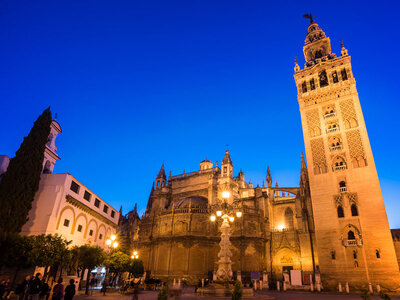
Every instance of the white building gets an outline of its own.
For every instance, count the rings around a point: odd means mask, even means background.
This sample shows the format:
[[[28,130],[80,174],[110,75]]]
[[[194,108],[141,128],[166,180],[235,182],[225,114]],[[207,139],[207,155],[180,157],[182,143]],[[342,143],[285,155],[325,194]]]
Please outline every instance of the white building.
[[[32,204],[32,208],[29,213],[27,222],[22,228],[21,233],[27,235],[52,234],[58,233],[64,237],[67,241],[72,241],[71,245],[78,245],[89,244],[96,245],[106,248],[108,247],[105,242],[112,234],[116,233],[119,217],[119,213],[92,191],[68,173],[52,174],[56,161],[60,159],[57,153],[57,148],[55,144],[55,140],[58,134],[62,132],[59,123],[54,120],[51,124],[51,130],[44,154],[43,169],[38,191]],[[0,174],[4,173],[8,167],[9,159],[7,156],[0,156]]]
[[[106,248],[105,240],[116,232],[119,217],[119,213],[112,207],[71,175],[67,173],[60,174],[42,174],[39,189],[32,204],[32,208],[29,213],[28,221],[23,227],[21,233],[27,235],[50,234],[58,233],[64,237],[67,241],[72,241],[71,245],[78,245],[89,244],[96,245]]]

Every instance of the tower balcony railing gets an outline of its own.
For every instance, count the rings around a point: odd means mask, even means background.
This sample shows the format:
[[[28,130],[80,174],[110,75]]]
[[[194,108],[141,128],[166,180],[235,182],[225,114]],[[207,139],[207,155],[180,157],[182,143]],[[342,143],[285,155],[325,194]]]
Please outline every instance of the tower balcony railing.
[[[342,242],[343,246],[347,247],[356,246],[362,246],[363,244],[363,243],[362,239],[343,239]]]
[[[331,117],[335,117],[336,115],[336,113],[334,112],[332,113],[327,113],[324,115],[324,119],[331,118]]]
[[[340,143],[339,145],[331,146],[329,147],[330,151],[334,151],[341,150],[342,149],[342,145]]]
[[[335,126],[337,127],[334,127],[326,129],[326,133],[330,133],[339,131],[339,126]]]
[[[348,191],[347,187],[340,187],[339,190],[340,193],[344,193]]]
[[[343,170],[347,169],[347,166],[345,165],[336,165],[338,166],[334,166],[334,170],[337,171]]]

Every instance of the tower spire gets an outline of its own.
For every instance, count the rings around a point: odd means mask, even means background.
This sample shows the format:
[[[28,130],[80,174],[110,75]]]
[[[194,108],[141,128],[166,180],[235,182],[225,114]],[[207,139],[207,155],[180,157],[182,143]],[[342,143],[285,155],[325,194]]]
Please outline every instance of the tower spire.
[[[270,188],[271,188],[272,184],[272,177],[271,175],[269,166],[267,166],[267,172],[266,179],[267,187]]]

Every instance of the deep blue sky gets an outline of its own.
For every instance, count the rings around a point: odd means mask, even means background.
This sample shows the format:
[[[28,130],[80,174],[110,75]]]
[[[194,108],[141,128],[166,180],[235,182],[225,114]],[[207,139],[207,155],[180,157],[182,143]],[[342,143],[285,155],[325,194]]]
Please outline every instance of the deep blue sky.
[[[221,161],[228,143],[236,174],[241,168],[254,184],[261,184],[269,164],[273,178],[282,186],[295,186],[299,183],[300,151],[304,147],[293,73],[293,56],[298,55],[301,67],[304,62],[302,51],[308,23],[301,15],[310,12],[317,16],[316,21],[331,39],[333,52],[340,54],[340,37],[352,57],[353,69],[381,183],[391,227],[400,227],[398,194],[400,190],[399,129],[398,121],[400,108],[398,71],[400,47],[400,28],[396,1],[348,1],[345,5],[330,1],[171,1],[102,1],[98,0],[60,1],[32,1],[4,0],[0,3],[0,92],[1,106],[0,129],[0,154],[13,156],[38,115],[50,104],[64,132],[56,139],[61,159],[56,166],[55,172],[69,172],[117,209],[122,204],[126,213],[137,201],[140,212],[145,208],[152,182],[164,160],[167,172],[175,174],[197,170],[199,162],[205,158]]]

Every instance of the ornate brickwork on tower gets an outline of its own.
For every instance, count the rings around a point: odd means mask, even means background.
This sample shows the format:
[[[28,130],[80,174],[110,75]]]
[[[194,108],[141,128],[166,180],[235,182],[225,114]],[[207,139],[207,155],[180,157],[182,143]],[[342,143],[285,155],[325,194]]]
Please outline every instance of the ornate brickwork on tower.
[[[339,282],[366,287],[368,283],[377,284],[393,289],[399,281],[399,268],[397,262],[375,165],[352,70],[350,57],[342,42],[341,56],[337,57],[331,50],[330,40],[318,25],[311,19],[303,50],[306,63],[302,70],[296,61],[294,78],[297,87],[309,173],[319,267],[325,286],[335,286]]]

